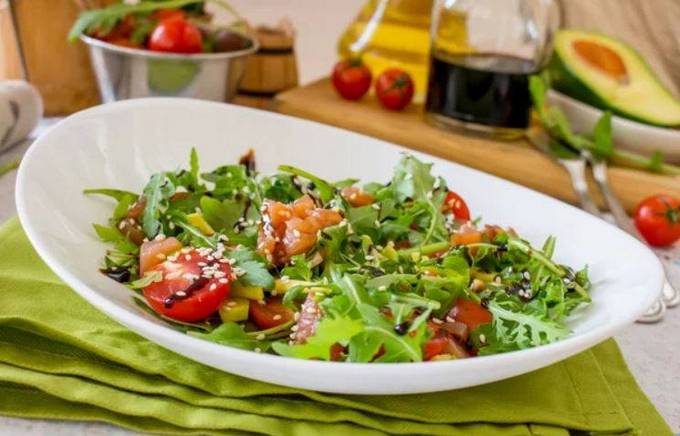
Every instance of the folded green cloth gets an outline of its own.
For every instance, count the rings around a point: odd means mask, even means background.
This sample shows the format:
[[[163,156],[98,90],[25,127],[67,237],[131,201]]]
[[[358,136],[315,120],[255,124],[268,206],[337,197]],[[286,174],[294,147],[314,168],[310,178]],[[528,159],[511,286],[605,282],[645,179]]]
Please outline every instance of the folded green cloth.
[[[0,413],[15,416],[103,421],[146,432],[176,434],[211,434],[338,435],[421,434],[436,435],[565,436],[573,433],[671,435],[671,431],[639,388],[625,365],[616,343],[611,340],[554,366],[504,381],[468,389],[420,395],[384,396],[331,395],[265,384],[203,366],[153,344],[106,317],[74,293],[45,266],[29,244],[16,218],[0,227]]]

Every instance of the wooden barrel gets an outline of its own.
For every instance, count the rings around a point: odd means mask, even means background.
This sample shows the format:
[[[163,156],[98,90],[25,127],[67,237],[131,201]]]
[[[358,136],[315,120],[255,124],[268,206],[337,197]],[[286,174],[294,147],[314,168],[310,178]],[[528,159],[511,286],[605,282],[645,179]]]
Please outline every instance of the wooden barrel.
[[[239,94],[235,102],[262,108],[270,109],[274,95],[282,91],[296,87],[298,83],[298,76],[297,63],[294,48],[294,32],[290,25],[283,24],[275,28],[262,26],[255,28],[255,33],[260,45],[258,52],[250,57],[247,62],[243,78],[239,86]]]

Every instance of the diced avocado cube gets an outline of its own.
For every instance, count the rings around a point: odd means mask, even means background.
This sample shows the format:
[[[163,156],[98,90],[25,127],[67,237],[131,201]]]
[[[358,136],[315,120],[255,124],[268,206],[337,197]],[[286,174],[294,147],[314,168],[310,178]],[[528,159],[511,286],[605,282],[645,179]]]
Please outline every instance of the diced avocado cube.
[[[264,300],[264,290],[262,287],[248,286],[244,285],[239,282],[232,283],[230,294],[233,297],[237,297],[244,298],[252,300]]]
[[[250,300],[238,297],[231,297],[226,299],[225,299],[219,308],[219,315],[223,322],[236,322],[248,320]]]

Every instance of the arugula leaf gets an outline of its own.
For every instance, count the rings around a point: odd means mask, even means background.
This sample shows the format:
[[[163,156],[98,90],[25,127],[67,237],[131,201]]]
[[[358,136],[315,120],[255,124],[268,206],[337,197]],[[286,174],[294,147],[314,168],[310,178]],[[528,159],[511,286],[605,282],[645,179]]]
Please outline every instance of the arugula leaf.
[[[400,336],[394,330],[394,325],[383,316],[376,307],[361,303],[357,307],[364,321],[364,330],[366,334],[375,336],[371,343],[380,340],[384,346],[386,352],[375,361],[379,362],[391,362],[422,361],[421,341],[424,336],[424,324],[413,336],[409,335]]]
[[[239,201],[227,199],[221,201],[211,197],[203,196],[200,200],[200,206],[203,216],[213,229],[217,231],[228,230],[232,229],[243,215],[245,211],[245,204]]]
[[[278,342],[272,344],[274,351],[283,356],[307,359],[313,359],[330,360],[330,353],[331,347],[337,343],[348,343],[352,337],[362,331],[362,324],[360,320],[348,318],[331,318],[327,317],[320,320],[313,335],[308,338],[304,344],[290,345]]]
[[[349,348],[348,361],[358,363],[366,363],[372,361],[380,349],[383,343],[382,336],[363,331],[352,337],[349,343]]]
[[[137,198],[139,197],[139,195],[129,191],[113,189],[86,189],[82,191],[84,194],[91,195],[95,194],[107,196],[112,198],[118,201],[120,201],[127,197],[131,196]]]
[[[258,347],[262,352],[269,348],[270,343],[266,341],[257,340],[256,337],[251,336],[246,333],[241,325],[231,322],[226,322],[216,328],[209,333],[189,332],[190,335],[199,338],[220,344],[247,350],[254,350]]]
[[[550,343],[564,338],[569,334],[569,330],[563,325],[544,317],[540,313],[532,312],[530,308],[524,307],[517,301],[507,297],[498,297],[489,303],[488,309],[493,315],[491,326],[477,332],[473,336],[480,347],[480,353],[487,354],[502,351],[518,350]],[[480,334],[485,334],[484,341],[480,341]]]
[[[394,169],[394,175],[390,186],[399,202],[403,202],[408,199],[419,200],[429,200],[428,195],[433,190],[435,179],[431,174],[431,170],[432,164],[425,164],[414,157],[410,155],[404,155]]]
[[[113,243],[118,251],[125,254],[137,254],[139,251],[139,247],[129,240],[115,227],[108,227],[96,224],[93,224],[94,229],[98,237],[105,242]]]
[[[362,234],[375,234],[377,225],[379,212],[370,205],[366,206],[349,208],[347,214],[347,220],[351,225],[355,232]]]
[[[306,259],[305,255],[296,255],[291,258],[290,265],[285,267],[281,272],[282,276],[287,276],[292,279],[307,281],[312,281],[312,270],[310,267],[309,263]]]
[[[146,201],[144,211],[142,215],[142,227],[147,237],[152,240],[159,232],[162,226],[159,220],[161,212],[161,203],[164,197],[163,186],[167,181],[164,173],[158,173],[151,176],[150,180],[144,189],[143,194]]]
[[[240,247],[227,252],[225,256],[235,260],[233,267],[239,268],[244,274],[240,276],[239,280],[247,285],[260,287],[271,290],[274,286],[274,279],[267,269],[266,264],[259,254],[250,249],[244,247]]]
[[[596,124],[593,133],[593,138],[595,147],[592,150],[596,157],[603,159],[608,159],[613,155],[614,147],[612,137],[611,112],[605,111]]]
[[[163,275],[161,271],[151,271],[145,273],[143,277],[137,280],[130,282],[127,286],[132,289],[142,289],[148,286],[153,283],[163,281]]]
[[[282,165],[277,168],[281,171],[302,177],[307,179],[314,183],[317,191],[319,192],[319,197],[325,205],[332,200],[336,194],[337,190],[332,184],[304,170],[287,165]]]
[[[272,176],[263,178],[260,184],[263,195],[266,198],[285,203],[290,203],[304,195],[293,182],[293,176],[286,174],[276,174]]]

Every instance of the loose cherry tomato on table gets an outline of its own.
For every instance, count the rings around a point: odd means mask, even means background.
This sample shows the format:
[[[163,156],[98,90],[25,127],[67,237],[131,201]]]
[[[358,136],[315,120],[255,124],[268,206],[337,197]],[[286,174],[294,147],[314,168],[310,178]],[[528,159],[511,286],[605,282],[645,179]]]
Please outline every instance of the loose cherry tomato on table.
[[[455,219],[465,221],[470,221],[470,212],[468,207],[466,203],[461,196],[456,193],[452,191],[449,191],[446,196],[442,206],[442,212],[446,214],[447,213],[452,213]]]
[[[378,78],[375,85],[375,89],[376,95],[384,107],[391,110],[401,110],[411,102],[414,94],[414,85],[410,76],[401,69],[392,68],[383,72]]]
[[[189,54],[201,52],[203,40],[200,30],[186,19],[178,16],[172,16],[160,21],[151,34],[148,45],[149,49],[155,51]]]
[[[232,277],[232,272],[228,263],[216,262],[200,255],[198,251],[192,250],[185,253],[181,251],[175,260],[167,260],[151,268],[150,272],[161,272],[162,280],[152,283],[143,289],[143,295],[155,311],[170,318],[186,322],[194,322],[202,320],[216,312],[219,306],[230,293]]]
[[[648,243],[653,246],[665,246],[670,245],[680,239],[680,201],[672,197],[665,195],[658,195],[644,199],[637,207],[634,214],[634,221],[637,228]]]
[[[274,297],[267,300],[262,304],[259,302],[254,302],[250,304],[249,313],[250,320],[254,322],[257,327],[263,330],[273,328],[290,321],[294,318],[294,312],[284,305],[283,305],[281,297]]]
[[[332,83],[339,94],[344,98],[350,100],[357,100],[364,96],[370,88],[372,77],[370,70],[364,65],[360,59],[349,59],[337,63],[333,69],[332,78]]]

